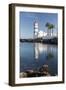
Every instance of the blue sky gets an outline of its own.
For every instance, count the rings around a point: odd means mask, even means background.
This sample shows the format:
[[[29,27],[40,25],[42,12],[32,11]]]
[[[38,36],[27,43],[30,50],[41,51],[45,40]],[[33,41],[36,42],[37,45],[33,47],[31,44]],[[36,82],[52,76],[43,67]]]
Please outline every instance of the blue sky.
[[[58,22],[58,17],[57,13],[43,13],[29,12],[20,12],[20,14],[19,18],[20,16],[19,20],[19,24],[20,34],[20,38],[24,38],[22,39],[29,38],[33,38],[34,27],[34,23],[37,19],[38,20],[39,26],[39,32],[40,30],[46,32],[47,32],[47,28],[45,26],[46,23],[48,22],[55,25],[55,29],[53,30],[55,34],[56,32],[57,34]]]

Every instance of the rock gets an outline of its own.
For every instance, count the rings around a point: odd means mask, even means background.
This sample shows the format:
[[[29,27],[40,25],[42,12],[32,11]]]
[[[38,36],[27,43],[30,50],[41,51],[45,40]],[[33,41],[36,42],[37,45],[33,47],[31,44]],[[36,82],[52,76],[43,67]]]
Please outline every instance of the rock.
[[[27,73],[25,72],[21,72],[20,74],[20,78],[25,77],[27,77]]]
[[[44,72],[44,75],[48,76],[52,76],[48,73],[50,72]]]
[[[44,72],[44,71],[48,72],[48,65],[43,65],[39,70],[40,72]]]
[[[49,68],[47,64],[43,65],[39,70],[41,72],[41,76],[51,76],[48,69]]]
[[[33,73],[35,71],[31,70],[27,70],[26,72],[29,73]]]

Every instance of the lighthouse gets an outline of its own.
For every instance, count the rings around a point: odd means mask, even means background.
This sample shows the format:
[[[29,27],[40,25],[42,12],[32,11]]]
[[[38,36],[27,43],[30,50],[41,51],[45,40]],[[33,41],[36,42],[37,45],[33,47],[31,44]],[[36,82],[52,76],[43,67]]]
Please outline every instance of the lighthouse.
[[[35,21],[34,24],[34,39],[38,38],[38,34],[39,26],[37,21]]]

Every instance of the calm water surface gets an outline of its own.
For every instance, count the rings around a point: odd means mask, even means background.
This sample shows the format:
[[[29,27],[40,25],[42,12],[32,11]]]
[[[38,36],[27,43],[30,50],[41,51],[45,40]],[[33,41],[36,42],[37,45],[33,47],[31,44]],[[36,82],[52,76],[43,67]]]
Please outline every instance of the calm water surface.
[[[57,70],[58,70],[57,66],[58,68],[58,49],[57,45],[51,45],[39,43],[20,43],[20,72],[23,72],[29,70],[37,70],[43,66],[44,65],[48,65],[50,74],[53,76],[57,75],[58,74]],[[51,54],[51,57],[47,56],[50,54]]]

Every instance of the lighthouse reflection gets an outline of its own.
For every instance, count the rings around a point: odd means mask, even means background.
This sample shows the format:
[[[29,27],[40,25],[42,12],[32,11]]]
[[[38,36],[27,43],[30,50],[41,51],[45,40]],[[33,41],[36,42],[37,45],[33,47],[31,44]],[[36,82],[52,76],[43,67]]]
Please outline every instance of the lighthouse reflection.
[[[36,60],[39,58],[39,48],[37,43],[34,43],[34,55],[36,56],[34,56]]]
[[[44,52],[45,52],[44,55],[48,54],[47,53],[48,50],[48,52],[52,51],[52,48],[51,48],[46,45],[41,44],[43,43],[34,43],[34,56],[37,61],[38,59],[40,54]]]

